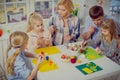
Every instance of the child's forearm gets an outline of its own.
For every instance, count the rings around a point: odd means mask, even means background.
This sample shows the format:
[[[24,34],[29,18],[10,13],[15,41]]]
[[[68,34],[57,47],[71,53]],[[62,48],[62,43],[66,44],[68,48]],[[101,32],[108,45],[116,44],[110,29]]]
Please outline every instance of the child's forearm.
[[[86,32],[82,34],[82,36],[84,40],[88,40],[91,36],[91,33],[90,32]]]
[[[37,74],[38,69],[40,64],[44,61],[44,55],[40,55],[42,56],[39,56],[37,64],[33,70],[32,70],[30,74],[27,78],[27,80],[32,80]]]
[[[26,52],[25,56],[31,58],[37,58],[39,57],[35,54],[29,53],[31,52]]]
[[[36,66],[31,72],[27,79],[28,80],[32,80],[34,78],[36,78],[34,77],[38,74],[37,73],[39,66],[39,64],[36,65]]]

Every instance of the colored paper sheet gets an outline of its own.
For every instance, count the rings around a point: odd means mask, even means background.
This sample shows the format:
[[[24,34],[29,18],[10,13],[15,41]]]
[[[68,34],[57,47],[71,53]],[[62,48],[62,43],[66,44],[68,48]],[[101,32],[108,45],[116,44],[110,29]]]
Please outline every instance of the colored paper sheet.
[[[82,71],[86,72],[88,74],[92,73],[93,71],[88,68],[83,68]]]
[[[45,60],[40,64],[39,69],[40,72],[45,72],[58,69],[58,67],[53,61],[49,59],[50,60]],[[34,59],[33,58],[32,63],[36,65],[37,63],[37,59]]]
[[[103,69],[94,63],[92,62],[90,62],[88,63],[76,66],[76,68],[84,74],[86,75],[89,74],[100,71]]]
[[[35,52],[35,53],[39,54],[41,52],[47,53],[49,55],[53,54],[57,54],[61,52],[60,51],[56,46],[51,46],[49,47],[36,49]]]
[[[103,57],[103,56],[97,53],[93,48],[90,47],[86,48],[85,52],[86,51],[85,53],[85,57],[89,60],[93,60]]]

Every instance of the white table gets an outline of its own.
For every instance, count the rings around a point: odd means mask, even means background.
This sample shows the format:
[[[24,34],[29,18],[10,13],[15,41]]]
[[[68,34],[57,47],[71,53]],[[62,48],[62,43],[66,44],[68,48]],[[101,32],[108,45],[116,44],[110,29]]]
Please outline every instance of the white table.
[[[53,70],[46,72],[38,72],[37,78],[39,79],[37,80],[100,80],[104,78],[119,74],[120,74],[120,66],[115,63],[106,57],[104,55],[104,57],[91,61],[95,63],[102,68],[104,69],[102,70],[91,74],[85,75],[76,68],[75,67],[75,66],[89,62],[84,58],[80,58],[82,59],[82,63],[74,63],[76,64],[62,62],[61,59],[61,54],[62,53],[69,54],[67,53],[71,54],[75,53],[74,52],[68,49],[62,45],[61,46],[57,46],[61,51],[61,53],[58,54],[50,55],[49,57],[56,63],[59,68],[57,70]],[[112,79],[115,80],[117,79]]]

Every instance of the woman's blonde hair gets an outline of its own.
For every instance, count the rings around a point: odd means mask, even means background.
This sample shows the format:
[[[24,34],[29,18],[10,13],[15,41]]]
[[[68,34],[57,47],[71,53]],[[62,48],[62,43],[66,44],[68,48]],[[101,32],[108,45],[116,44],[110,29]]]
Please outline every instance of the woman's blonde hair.
[[[108,30],[110,32],[111,38],[112,39],[118,39],[118,35],[117,31],[116,24],[113,19],[106,19],[105,21],[104,19],[101,25],[101,29],[106,30]],[[105,37],[102,33],[101,35],[102,39],[104,40],[106,36]]]
[[[74,9],[74,6],[72,0],[59,0],[59,1],[57,5],[57,11],[59,9],[59,5],[63,5],[66,9],[66,11],[67,9],[70,15],[73,11]]]
[[[32,24],[36,22],[34,21],[39,21],[43,22],[43,19],[41,15],[35,12],[34,12],[30,14],[29,17],[28,21],[27,32],[30,32],[33,28]]]
[[[12,33],[9,38],[9,43],[10,41],[6,54],[6,68],[7,72],[6,70],[7,74],[15,75],[14,74],[14,62],[16,58],[21,52],[23,49],[24,51],[25,45],[27,45],[28,38],[29,38],[27,34],[25,32],[17,31],[16,31]],[[14,53],[13,52],[12,56],[8,57],[8,53],[9,51],[12,47],[16,49]]]

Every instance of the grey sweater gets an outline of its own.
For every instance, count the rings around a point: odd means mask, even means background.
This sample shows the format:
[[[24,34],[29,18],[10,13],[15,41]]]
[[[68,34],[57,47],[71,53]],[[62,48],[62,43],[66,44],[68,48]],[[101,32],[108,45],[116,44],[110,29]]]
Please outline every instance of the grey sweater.
[[[87,44],[95,48],[98,47],[102,50],[103,55],[104,55],[109,58],[115,62],[120,65],[120,49],[117,48],[117,40],[113,39],[110,44],[109,46],[104,40],[103,40],[99,38],[97,39],[93,41],[94,40],[90,40],[86,41],[89,43]]]

